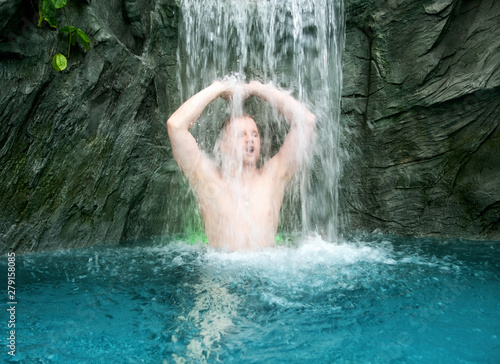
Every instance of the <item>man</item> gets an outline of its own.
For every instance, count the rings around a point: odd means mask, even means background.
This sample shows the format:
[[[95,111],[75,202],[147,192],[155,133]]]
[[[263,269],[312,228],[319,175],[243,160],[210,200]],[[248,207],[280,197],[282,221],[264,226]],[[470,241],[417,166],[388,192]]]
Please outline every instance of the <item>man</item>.
[[[196,194],[205,226],[205,230],[210,246],[225,250],[253,250],[273,246],[277,232],[279,215],[285,188],[287,184],[309,155],[315,131],[316,117],[302,104],[288,94],[272,86],[253,81],[240,87],[244,97],[257,96],[270,104],[280,112],[291,126],[290,130],[277,154],[260,168],[256,167],[260,153],[260,136],[255,121],[248,115],[236,116],[224,124],[218,144],[221,155],[220,165],[200,150],[196,141],[189,131],[207,106],[219,96],[227,100],[234,96],[236,90],[234,85],[224,82],[215,81],[208,87],[197,93],[184,103],[167,121],[168,134],[170,139],[174,158]]]

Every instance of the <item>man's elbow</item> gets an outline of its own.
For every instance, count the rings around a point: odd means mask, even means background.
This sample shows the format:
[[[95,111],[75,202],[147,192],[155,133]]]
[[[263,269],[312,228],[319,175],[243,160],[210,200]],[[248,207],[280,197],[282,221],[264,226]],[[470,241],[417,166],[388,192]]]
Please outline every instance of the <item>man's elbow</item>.
[[[167,119],[166,124],[167,128],[171,128],[174,122],[172,117],[171,117]]]
[[[178,129],[178,123],[176,123],[176,119],[174,117],[170,117],[166,122],[167,130],[169,133],[169,134],[174,131]]]

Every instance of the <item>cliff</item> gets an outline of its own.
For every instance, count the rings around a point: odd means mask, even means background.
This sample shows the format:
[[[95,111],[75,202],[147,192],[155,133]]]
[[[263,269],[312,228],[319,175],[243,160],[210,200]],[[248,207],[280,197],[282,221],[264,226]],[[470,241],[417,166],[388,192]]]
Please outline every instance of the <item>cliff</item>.
[[[343,121],[349,131],[347,148],[351,155],[345,166],[346,170],[342,185],[342,200],[347,227],[364,231],[378,230],[383,232],[410,235],[500,240],[500,3],[494,0],[480,1],[443,0],[429,1],[410,1],[396,0],[383,2],[349,1],[347,17],[346,48],[344,56]]]
[[[0,184],[0,250],[34,251],[108,244],[175,233],[183,223],[183,215],[171,201],[186,188],[173,161],[164,123],[179,104],[176,76],[176,60],[178,11],[174,0],[112,0],[107,2],[73,1],[67,5],[67,14],[71,24],[85,30],[92,42],[91,50],[73,49],[67,70],[58,74],[51,67],[52,56],[67,49],[67,39],[49,26],[37,27],[36,15],[28,1],[0,1],[0,74],[3,82],[0,91]],[[345,164],[341,187],[343,231],[379,231],[398,234],[500,240],[500,51],[500,3],[493,0],[379,1],[350,0],[346,4],[347,20],[342,117],[345,133],[343,144],[349,155]]]
[[[88,246],[100,243],[111,244],[136,238],[162,235],[178,219],[169,204],[169,196],[176,193],[177,169],[172,160],[165,125],[177,88],[175,80],[177,36],[176,29],[178,21],[174,1],[143,2],[114,0],[105,2],[68,2],[67,14],[70,24],[81,28],[89,35],[92,45],[89,51],[74,49],[65,72],[57,73],[51,66],[52,56],[58,52],[66,53],[68,39],[46,25],[38,29],[36,16],[28,2],[1,2],[2,33],[0,72],[2,79],[0,103],[1,121],[0,182],[2,186],[0,205],[1,250],[31,251]]]

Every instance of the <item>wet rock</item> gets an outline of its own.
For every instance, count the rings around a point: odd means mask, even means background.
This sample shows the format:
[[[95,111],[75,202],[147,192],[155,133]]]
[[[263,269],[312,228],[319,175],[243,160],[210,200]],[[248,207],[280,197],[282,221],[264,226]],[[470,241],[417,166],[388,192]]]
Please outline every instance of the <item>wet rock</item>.
[[[71,23],[85,31],[91,39],[92,47],[87,53],[73,48],[67,70],[59,74],[51,68],[52,54],[66,51],[68,41],[47,26],[39,28],[27,20],[32,18],[19,9],[17,16],[29,22],[25,28],[11,28],[11,36],[0,44],[2,85],[0,101],[1,124],[0,175],[2,190],[0,197],[0,229],[1,250],[31,251],[86,246],[99,243],[112,244],[135,237],[162,235],[173,212],[168,207],[168,190],[172,176],[178,174],[172,160],[164,123],[169,113],[169,94],[176,92],[174,67],[177,36],[174,29],[178,21],[174,1],[158,2],[142,7],[142,12],[131,2],[112,1],[72,4],[67,10]],[[155,17],[149,16],[146,9],[155,7]],[[127,25],[139,23],[142,16],[144,28]]]
[[[348,229],[371,230],[400,234],[500,240],[500,165],[499,161],[500,79],[500,3],[493,1],[417,1],[395,0],[384,2],[349,2],[347,31],[346,44],[360,44],[359,39],[368,38],[363,44],[364,52],[346,47],[344,66],[343,120],[353,135],[349,147],[351,155],[342,184],[344,214]]]

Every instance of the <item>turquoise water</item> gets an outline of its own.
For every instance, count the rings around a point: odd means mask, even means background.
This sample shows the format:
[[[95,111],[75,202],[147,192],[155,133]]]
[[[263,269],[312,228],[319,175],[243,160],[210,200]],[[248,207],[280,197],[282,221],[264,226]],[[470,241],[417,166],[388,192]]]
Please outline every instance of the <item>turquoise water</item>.
[[[305,238],[296,247],[281,247],[257,253],[221,253],[202,246],[173,241],[143,242],[142,247],[83,249],[16,256],[16,355],[10,361],[26,363],[172,363],[176,362],[305,363],[498,363],[500,355],[500,251],[498,243],[404,239],[379,236],[364,236],[333,244],[327,243],[316,237]],[[7,259],[4,255],[0,261],[2,271],[7,272]],[[8,349],[3,345],[2,357],[9,361]],[[4,316],[5,336],[8,317]]]

